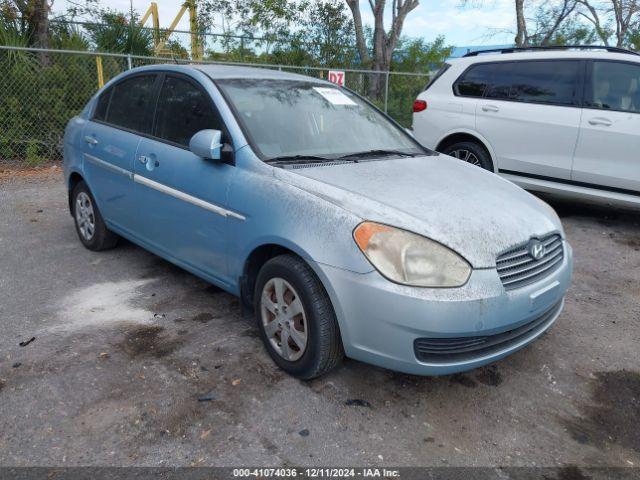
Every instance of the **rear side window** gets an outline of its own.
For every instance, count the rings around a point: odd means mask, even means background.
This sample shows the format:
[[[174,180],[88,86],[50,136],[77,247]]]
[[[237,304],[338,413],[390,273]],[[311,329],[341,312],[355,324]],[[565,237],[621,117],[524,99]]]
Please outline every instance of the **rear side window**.
[[[97,120],[105,121],[110,100],[113,89],[111,88],[106,91],[102,93],[98,99],[96,107],[94,113],[93,118]]]
[[[474,67],[461,78],[462,83],[466,78],[467,74],[479,84],[475,91],[479,91],[483,87],[484,97],[492,99],[571,106],[577,104],[580,65],[579,61],[524,61],[520,62],[504,62],[479,65],[480,71],[473,74]],[[460,88],[457,94],[466,96]]]
[[[188,146],[191,137],[200,130],[207,129],[221,129],[220,122],[213,108],[211,99],[205,92],[189,81],[168,75],[164,81],[157,106],[154,132],[154,136],[182,146]]]
[[[591,79],[587,86],[586,107],[635,113],[640,113],[640,65],[618,62],[594,61]]]
[[[156,75],[143,75],[124,80],[114,86],[110,101],[106,113],[106,122],[115,126],[142,133],[148,133],[150,129],[148,118],[149,107],[153,99],[154,86]],[[100,101],[96,113],[99,113],[100,105]]]
[[[485,91],[490,83],[496,64],[478,64],[469,68],[454,84],[454,91],[456,95],[468,97],[483,97]]]

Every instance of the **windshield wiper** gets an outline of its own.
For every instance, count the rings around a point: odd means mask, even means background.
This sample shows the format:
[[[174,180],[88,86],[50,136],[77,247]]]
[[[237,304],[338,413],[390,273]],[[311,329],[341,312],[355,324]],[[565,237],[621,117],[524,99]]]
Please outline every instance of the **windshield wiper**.
[[[299,155],[295,155],[279,156],[270,158],[265,160],[266,163],[281,162],[286,162],[293,161],[291,162],[300,161],[332,161],[333,159],[326,157],[315,155],[303,155],[297,154]]]
[[[338,157],[339,159],[360,158],[386,156],[394,155],[410,157],[415,157],[416,154],[404,152],[398,150],[375,149],[371,150],[352,153]]]

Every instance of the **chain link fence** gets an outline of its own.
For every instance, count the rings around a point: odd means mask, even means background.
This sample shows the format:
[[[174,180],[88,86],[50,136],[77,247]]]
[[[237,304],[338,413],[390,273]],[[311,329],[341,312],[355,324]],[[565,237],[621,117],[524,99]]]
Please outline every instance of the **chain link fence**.
[[[60,160],[62,155],[62,138],[69,119],[78,114],[101,85],[125,70],[145,65],[182,62],[164,57],[148,57],[79,51],[50,50],[0,46],[0,162],[34,166],[45,162]],[[412,103],[418,93],[423,90],[429,78],[428,74],[389,72],[345,69],[345,86],[367,97],[406,127],[411,123]],[[197,63],[240,65],[278,69],[326,79],[329,69],[313,67],[202,61]],[[186,59],[184,63],[195,63]]]

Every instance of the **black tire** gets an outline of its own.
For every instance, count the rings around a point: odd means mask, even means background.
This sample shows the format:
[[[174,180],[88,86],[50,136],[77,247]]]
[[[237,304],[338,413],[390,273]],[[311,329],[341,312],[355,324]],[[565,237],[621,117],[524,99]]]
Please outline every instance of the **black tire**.
[[[460,142],[450,145],[443,149],[442,153],[468,162],[481,167],[486,170],[493,172],[494,168],[490,155],[483,146],[476,142],[470,141],[463,141],[465,142]],[[463,158],[466,152],[470,153],[468,159]]]
[[[311,268],[301,259],[294,255],[280,255],[266,262],[259,272],[256,282],[254,296],[254,309],[257,326],[264,344],[270,356],[278,366],[293,376],[307,380],[323,375],[338,366],[344,357],[344,352],[339,329],[334,310],[328,294]],[[263,290],[269,281],[281,278],[289,283],[298,295],[304,309],[306,336],[306,346],[301,357],[294,361],[287,360],[272,346],[263,323],[261,298]]]
[[[94,251],[106,250],[115,247],[118,241],[118,236],[109,230],[107,228],[93,196],[84,181],[80,181],[74,188],[71,195],[72,203],[72,213],[77,234],[82,244],[88,249]],[[78,203],[79,198],[89,202],[92,213],[88,215],[93,221],[93,225],[92,234],[90,235],[81,226]]]

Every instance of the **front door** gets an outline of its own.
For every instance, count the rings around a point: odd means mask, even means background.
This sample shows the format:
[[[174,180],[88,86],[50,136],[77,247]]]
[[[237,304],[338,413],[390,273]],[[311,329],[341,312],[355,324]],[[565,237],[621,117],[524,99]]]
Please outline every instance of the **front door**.
[[[176,260],[192,270],[228,284],[226,259],[227,231],[227,191],[231,177],[235,172],[234,166],[198,157],[188,149],[189,141],[194,134],[203,129],[223,129],[217,112],[210,97],[197,82],[187,76],[167,74],[162,81],[151,137],[142,139],[137,150],[135,165],[136,212],[138,217],[138,230],[142,240],[165,255]]]
[[[581,111],[578,104],[580,95],[582,63],[576,60],[554,61],[519,61],[484,64],[485,68],[491,68],[492,79],[483,98],[479,100],[476,110],[476,126],[479,133],[491,141],[499,170],[504,173],[538,175],[549,177],[569,179],[571,175],[571,165],[578,135]]]
[[[632,194],[640,194],[640,64],[615,61],[593,61],[587,83],[585,105],[582,117],[579,139],[574,160],[572,180],[591,185],[625,191]]]
[[[135,229],[133,169],[134,157],[141,137],[138,133],[147,133],[150,123],[150,106],[154,97],[154,86],[158,75],[146,74],[129,77],[106,90],[100,95],[93,113],[83,132],[84,140],[83,158],[85,178],[90,186],[104,218],[110,226],[128,233]]]

